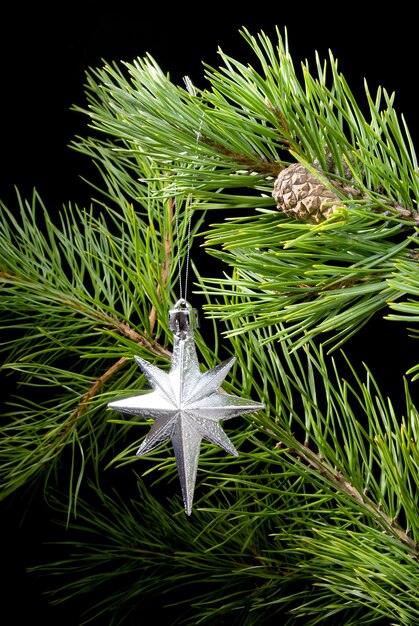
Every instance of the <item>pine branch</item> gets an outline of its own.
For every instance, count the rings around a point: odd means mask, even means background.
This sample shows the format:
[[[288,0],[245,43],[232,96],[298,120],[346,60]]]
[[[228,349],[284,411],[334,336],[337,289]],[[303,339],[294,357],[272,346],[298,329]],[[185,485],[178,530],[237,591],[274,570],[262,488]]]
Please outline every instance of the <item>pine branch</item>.
[[[306,62],[296,70],[285,35],[274,45],[263,33],[255,37],[243,30],[259,68],[247,66],[220,51],[222,68],[205,67],[206,88],[175,86],[151,57],[91,70],[87,77],[87,107],[75,109],[90,119],[90,136],[75,139],[74,148],[94,161],[104,185],[91,184],[96,197],[88,211],[67,206],[54,221],[37,196],[10,209],[2,206],[0,225],[1,326],[7,336],[1,348],[6,357],[2,370],[17,376],[19,395],[9,405],[1,424],[0,471],[3,498],[39,480],[65,531],[59,558],[54,544],[51,562],[33,569],[54,575],[53,602],[90,597],[80,623],[103,620],[116,625],[142,616],[144,602],[164,601],[186,623],[212,623],[237,616],[237,623],[262,624],[276,617],[287,626],[299,619],[310,626],[332,619],[345,626],[376,623],[384,617],[406,626],[418,622],[419,490],[419,415],[406,382],[404,410],[385,399],[368,369],[365,380],[337,350],[379,311],[390,309],[389,318],[413,325],[418,319],[418,194],[417,159],[407,123],[395,113],[393,97],[380,88],[374,98],[365,84],[365,115],[331,55],[326,63],[316,56],[314,73]],[[204,249],[224,265],[222,279],[196,262],[196,293],[205,297],[208,324],[212,323],[214,348],[197,333],[202,365],[212,366],[221,351],[237,356],[225,389],[229,392],[262,399],[267,411],[228,427],[239,457],[227,458],[212,444],[203,445],[198,475],[195,513],[186,519],[175,479],[175,460],[166,445],[140,460],[135,456],[146,422],[106,419],[106,405],[115,395],[145,386],[131,357],[138,354],[165,368],[170,357],[167,312],[174,303],[179,274],[199,233]],[[235,210],[219,224],[206,224],[206,209]],[[325,337],[335,351],[332,359],[317,341]],[[417,363],[409,371],[417,377]]]
[[[61,588],[56,588],[52,597],[56,603],[78,596],[82,588],[97,598],[85,615],[86,624],[100,620],[102,614],[132,618],[128,608],[164,598],[172,621],[181,615],[185,623],[210,623],[234,612],[243,619],[252,614],[255,623],[269,623],[276,616],[289,626],[299,619],[312,626],[324,623],[325,617],[333,614],[340,623],[380,623],[383,615],[409,625],[419,614],[415,593],[419,575],[417,533],[412,538],[391,515],[392,497],[382,476],[394,474],[401,458],[398,443],[392,460],[375,467],[367,446],[385,432],[389,442],[398,442],[396,424],[376,400],[379,409],[374,419],[370,383],[355,379],[355,388],[341,379],[334,381],[323,354],[312,345],[291,352],[283,341],[279,353],[261,347],[261,336],[255,333],[251,341],[235,336],[232,348],[239,362],[227,391],[255,392],[267,399],[267,417],[253,415],[246,428],[234,429],[231,436],[241,456],[230,461],[209,446],[202,451],[196,508],[193,517],[185,519],[179,494],[161,486],[172,475],[173,458],[157,450],[134,487],[127,489],[138,496],[126,501],[99,492],[80,501],[79,522],[73,527],[79,549],[70,554],[63,544],[63,559],[34,570],[63,577]],[[406,520],[417,516],[417,501],[412,510],[406,493],[401,489],[395,496],[406,504]],[[409,424],[405,424],[409,454],[415,454]],[[308,435],[312,444],[300,443],[294,431]],[[417,470],[411,467],[412,493],[417,489]],[[124,563],[124,576],[113,576],[121,558]],[[349,431],[357,434],[348,453]],[[417,412],[412,418],[412,428],[417,428]],[[89,502],[97,502],[94,515]],[[263,372],[260,382],[254,372]],[[156,477],[147,487],[148,477]],[[275,386],[275,395],[267,393]]]
[[[222,282],[212,276],[203,282],[205,291],[214,296],[206,311],[215,318],[247,318],[251,307],[256,310],[255,319],[240,331],[287,322],[286,336],[294,335],[297,346],[309,337],[328,333],[332,349],[340,346],[375,315],[409,294],[404,276],[397,280],[405,260],[413,257],[415,244],[411,234],[418,222],[417,195],[417,159],[407,124],[394,110],[394,98],[380,87],[374,98],[365,83],[366,115],[356,100],[331,53],[324,63],[316,54],[314,72],[306,61],[298,71],[290,54],[287,38],[279,33],[276,46],[263,34],[254,37],[245,29],[241,33],[255,55],[259,70],[219,52],[223,64],[218,70],[205,65],[205,79],[209,87],[202,90],[186,80],[186,89],[173,84],[150,56],[122,65],[108,65],[90,72],[87,85],[88,109],[75,109],[89,117],[94,134],[76,142],[73,147],[96,161],[109,184],[112,171],[112,187],[128,188],[126,172],[137,168],[137,160],[145,155],[166,170],[167,194],[189,193],[200,201],[200,208],[250,209],[259,211],[246,222],[242,217],[226,219],[206,233],[206,250],[233,268]],[[303,166],[312,185],[328,190],[336,200],[328,219],[316,214],[319,224],[291,219],[286,201],[280,199],[276,210],[273,196],[275,179],[288,172],[295,161]],[[235,308],[213,301],[227,294],[235,299]],[[298,216],[298,207],[320,199],[300,199],[292,215]],[[131,181],[130,197],[135,197],[136,185]],[[295,180],[295,197],[299,188]]]
[[[289,450],[295,453],[302,461],[314,469],[316,473],[323,477],[340,491],[346,494],[358,502],[376,522],[383,531],[390,535],[395,534],[401,542],[409,548],[411,557],[419,561],[419,542],[412,539],[401,527],[395,519],[390,519],[388,515],[365,494],[358,491],[344,475],[338,470],[331,469],[325,461],[320,455],[315,453],[309,448],[299,442],[295,441],[295,446]],[[281,441],[275,445],[280,448],[284,445]]]
[[[175,299],[173,286],[177,281],[178,265],[171,262],[174,224],[172,206],[160,216],[154,212],[155,203],[162,203],[158,196],[149,206],[149,223],[134,214],[128,204],[107,209],[109,224],[105,224],[103,211],[97,218],[91,213],[69,208],[60,215],[61,228],[53,222],[35,193],[31,204],[23,202],[18,196],[20,219],[4,206],[0,231],[2,296],[1,301],[2,329],[8,334],[1,348],[7,355],[1,371],[19,374],[19,386],[26,389],[14,403],[16,407],[5,411],[1,431],[5,444],[0,455],[3,498],[24,485],[37,480],[50,481],[60,463],[63,450],[69,447],[72,468],[69,489],[69,511],[75,506],[82,479],[88,466],[97,467],[110,453],[117,441],[122,442],[124,430],[117,433],[102,417],[111,391],[136,383],[137,369],[132,359],[135,353],[168,361],[172,353],[164,344],[168,335],[166,315],[161,314]],[[177,244],[182,255],[187,226],[181,216]],[[99,449],[92,442],[109,430],[114,432]],[[150,275],[151,259],[162,259],[159,271]],[[145,276],[144,284],[139,287],[138,276]]]
[[[409,237],[397,243],[401,223],[396,219],[390,227],[386,218],[379,215],[373,216],[363,209],[352,210],[352,220],[345,222],[334,221],[316,226],[284,224],[278,214],[272,211],[250,217],[233,219],[213,227],[206,235],[209,253],[232,267],[231,274],[220,280],[203,279],[204,290],[211,294],[213,301],[207,308],[208,314],[218,319],[248,318],[249,322],[238,325],[234,332],[246,332],[266,324],[287,323],[280,336],[271,335],[271,340],[295,336],[296,346],[314,336],[330,333],[327,340],[335,349],[361,328],[373,315],[401,297],[401,291],[395,289],[394,279],[398,266],[411,255]]]

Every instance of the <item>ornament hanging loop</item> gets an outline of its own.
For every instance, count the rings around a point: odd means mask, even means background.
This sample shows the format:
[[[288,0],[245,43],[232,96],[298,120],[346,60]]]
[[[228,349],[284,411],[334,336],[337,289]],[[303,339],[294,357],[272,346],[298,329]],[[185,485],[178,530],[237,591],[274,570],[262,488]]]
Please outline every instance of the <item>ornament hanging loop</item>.
[[[175,219],[176,237],[178,244],[178,263],[179,285],[179,292],[180,300],[186,300],[188,287],[190,258],[191,238],[192,208],[191,205],[191,198],[189,194],[185,204],[186,210],[189,214],[187,216],[187,230],[186,253],[186,265],[185,274],[184,291],[182,288],[182,278],[181,257],[179,247],[180,238],[179,219],[179,210],[177,198],[174,199],[175,205]]]
[[[175,221],[176,235],[178,246],[178,262],[179,284],[179,292],[180,300],[184,300],[186,302],[188,287],[191,243],[191,230],[193,209],[192,206],[192,196],[189,192],[185,202],[185,208],[187,223],[186,258],[185,277],[184,290],[182,290],[182,267],[180,250],[179,208],[176,196],[174,199],[175,213]],[[188,77],[184,78],[189,93],[194,96],[196,95],[195,89],[192,83]],[[197,134],[196,135],[196,152],[200,139],[204,113],[202,113]],[[194,157],[197,158],[197,152]]]

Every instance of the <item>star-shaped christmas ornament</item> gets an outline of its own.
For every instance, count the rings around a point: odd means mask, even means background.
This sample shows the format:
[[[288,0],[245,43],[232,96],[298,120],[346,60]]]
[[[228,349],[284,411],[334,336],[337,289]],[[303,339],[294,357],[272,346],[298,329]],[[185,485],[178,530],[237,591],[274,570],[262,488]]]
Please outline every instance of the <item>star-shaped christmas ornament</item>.
[[[234,357],[205,372],[201,372],[195,347],[194,332],[197,326],[196,310],[191,308],[185,300],[181,299],[169,313],[169,325],[174,334],[173,353],[171,367],[168,373],[139,357],[135,357],[152,388],[152,392],[111,402],[108,406],[112,409],[131,414],[154,419],[152,427],[138,450],[136,455],[143,455],[169,439],[172,440],[179,476],[186,515],[191,515],[201,442],[203,438],[215,444],[234,456],[238,456],[236,449],[219,424],[220,420],[228,419],[265,408],[263,404],[227,393],[222,389],[221,385],[235,361]]]

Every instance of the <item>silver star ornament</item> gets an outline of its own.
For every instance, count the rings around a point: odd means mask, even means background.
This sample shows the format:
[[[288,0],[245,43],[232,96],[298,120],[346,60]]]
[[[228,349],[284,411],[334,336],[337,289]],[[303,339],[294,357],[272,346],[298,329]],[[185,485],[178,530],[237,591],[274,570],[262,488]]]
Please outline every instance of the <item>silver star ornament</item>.
[[[180,482],[185,511],[187,515],[191,515],[201,442],[204,439],[220,447],[232,455],[238,456],[238,452],[220,425],[220,421],[263,409],[263,404],[229,394],[222,389],[221,385],[235,361],[235,356],[205,372],[201,372],[196,351],[194,332],[197,326],[196,311],[182,298],[169,313],[169,325],[174,334],[173,352],[170,370],[166,372],[139,357],[135,357],[153,390],[149,392],[111,402],[108,407],[121,412],[154,419],[151,428],[137,452],[138,457],[143,455],[168,440],[172,441]]]

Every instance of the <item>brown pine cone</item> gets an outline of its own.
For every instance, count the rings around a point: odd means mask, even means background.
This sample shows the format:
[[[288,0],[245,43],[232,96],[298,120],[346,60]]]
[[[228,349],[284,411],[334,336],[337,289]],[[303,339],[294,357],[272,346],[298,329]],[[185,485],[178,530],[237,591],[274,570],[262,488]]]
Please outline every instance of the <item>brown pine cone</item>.
[[[339,196],[323,184],[319,179],[300,163],[295,163],[282,170],[275,181],[273,195],[277,203],[277,207],[289,216],[296,218],[297,220],[317,224],[325,220],[343,204]],[[346,196],[359,196],[359,191],[351,187],[341,185],[336,181],[333,186],[339,187]]]

